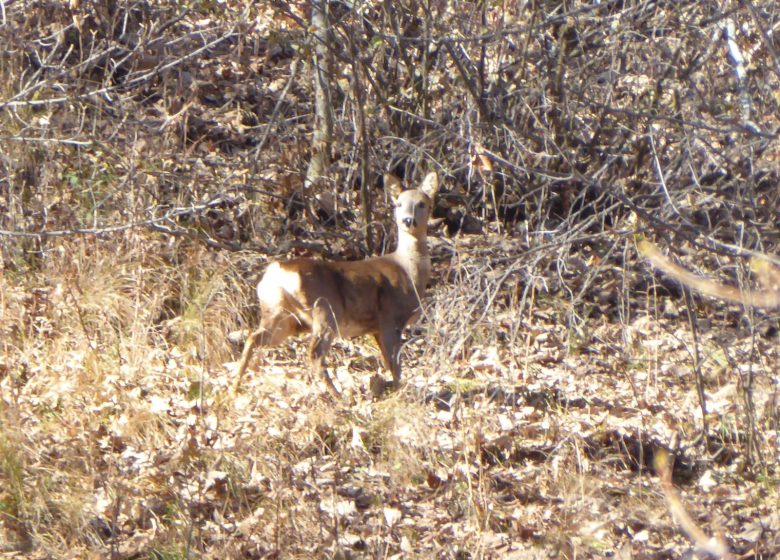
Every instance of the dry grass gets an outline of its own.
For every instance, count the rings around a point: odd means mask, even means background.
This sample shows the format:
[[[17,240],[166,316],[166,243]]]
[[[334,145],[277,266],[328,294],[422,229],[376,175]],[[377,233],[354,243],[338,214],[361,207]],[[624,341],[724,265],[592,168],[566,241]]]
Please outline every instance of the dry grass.
[[[375,348],[361,341],[339,345],[333,355],[345,399],[333,403],[310,376],[299,344],[263,352],[236,401],[228,398],[231,350],[225,334],[238,326],[252,302],[238,272],[246,265],[181,245],[187,256],[174,265],[148,249],[156,240],[127,237],[121,247],[89,239],[54,243],[36,278],[2,276],[2,357],[0,534],[7,550],[20,551],[29,557],[139,557],[317,557],[349,554],[356,557],[598,557],[626,549],[659,556],[686,548],[651,471],[637,467],[639,442],[647,453],[678,438],[681,460],[693,468],[693,480],[681,482],[699,524],[712,527],[708,512],[717,511],[736,544],[749,511],[766,511],[778,496],[773,432],[761,430],[762,476],[742,479],[751,502],[712,500],[712,490],[695,485],[705,473],[726,483],[733,466],[741,465],[739,444],[724,444],[731,459],[705,460],[694,439],[700,426],[694,387],[687,377],[690,339],[683,329],[666,335],[662,319],[646,315],[627,326],[596,319],[578,351],[568,349],[564,317],[539,306],[537,291],[525,289],[528,268],[505,268],[497,274],[487,268],[492,256],[461,246],[461,260],[438,257],[437,279],[424,319],[404,350],[406,387],[382,401],[369,399],[367,381],[378,365]],[[743,429],[741,402],[730,375],[711,386],[713,413],[731,433]],[[752,365],[762,387],[777,359],[773,346],[762,345],[761,361]],[[629,369],[609,349],[637,335],[644,340],[624,349],[633,364]],[[771,406],[762,401],[758,425],[771,423]],[[725,352],[741,352],[739,342]]]

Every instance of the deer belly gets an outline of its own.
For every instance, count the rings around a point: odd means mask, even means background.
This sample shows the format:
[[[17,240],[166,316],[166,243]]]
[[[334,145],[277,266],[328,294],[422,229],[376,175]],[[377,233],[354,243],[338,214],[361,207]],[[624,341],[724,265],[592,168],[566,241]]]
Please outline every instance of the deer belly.
[[[372,331],[370,327],[365,324],[349,319],[342,319],[338,324],[339,332],[339,336],[343,338],[352,338],[364,335]]]

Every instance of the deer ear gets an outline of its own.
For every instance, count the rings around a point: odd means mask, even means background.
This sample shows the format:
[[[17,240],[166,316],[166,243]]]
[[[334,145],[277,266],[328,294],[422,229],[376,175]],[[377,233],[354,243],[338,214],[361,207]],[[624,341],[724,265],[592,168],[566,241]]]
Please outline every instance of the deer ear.
[[[391,173],[385,173],[383,177],[383,185],[386,192],[388,192],[395,200],[400,195],[403,190],[402,186],[401,181],[397,176]]]
[[[439,185],[438,176],[436,172],[430,172],[425,178],[420,186],[420,190],[424,192],[432,201],[435,197],[439,189]]]

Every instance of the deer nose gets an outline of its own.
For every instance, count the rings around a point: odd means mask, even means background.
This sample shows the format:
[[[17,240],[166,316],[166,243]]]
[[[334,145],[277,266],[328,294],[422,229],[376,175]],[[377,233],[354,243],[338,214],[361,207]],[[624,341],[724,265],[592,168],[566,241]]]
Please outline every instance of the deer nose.
[[[412,227],[414,224],[414,219],[410,217],[404,217],[402,221],[404,225],[408,228]]]

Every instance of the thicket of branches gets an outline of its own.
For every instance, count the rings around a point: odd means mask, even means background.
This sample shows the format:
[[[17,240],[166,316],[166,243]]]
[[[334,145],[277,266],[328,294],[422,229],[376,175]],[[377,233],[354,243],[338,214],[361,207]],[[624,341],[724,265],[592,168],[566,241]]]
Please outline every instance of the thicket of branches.
[[[0,69],[4,150],[0,160],[1,228],[9,232],[93,230],[140,223],[201,236],[219,247],[275,249],[283,232],[306,234],[289,225],[302,216],[335,217],[351,229],[365,231],[359,191],[361,163],[367,163],[373,203],[382,205],[379,174],[388,168],[414,181],[420,167],[439,169],[450,194],[444,198],[450,231],[478,229],[468,216],[517,230],[559,235],[567,240],[621,226],[631,210],[640,217],[639,227],[658,230],[679,246],[681,238],[733,251],[735,246],[771,251],[777,242],[778,83],[780,64],[775,37],[778,10],[775,3],[707,2],[522,2],[497,8],[484,2],[331,3],[328,7],[329,94],[334,126],[331,163],[319,192],[303,191],[302,173],[310,156],[308,136],[313,125],[312,56],[315,46],[306,3],[177,5],[164,2],[11,2],[6,3],[0,33],[6,46]],[[263,204],[250,221],[240,196]],[[40,237],[25,241],[26,250],[46,244]],[[21,256],[6,244],[4,258]]]

